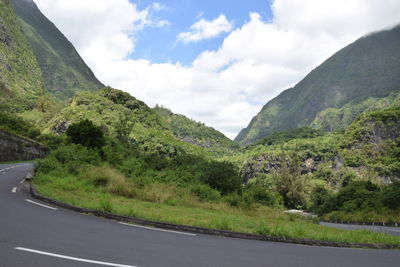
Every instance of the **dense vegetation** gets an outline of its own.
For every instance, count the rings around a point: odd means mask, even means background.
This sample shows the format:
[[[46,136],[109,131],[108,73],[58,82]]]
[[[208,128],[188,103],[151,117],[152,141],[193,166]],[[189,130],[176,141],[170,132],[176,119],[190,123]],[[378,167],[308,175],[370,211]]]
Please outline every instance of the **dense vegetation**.
[[[73,96],[76,91],[85,90],[97,90],[104,87],[97,79],[79,55],[73,46],[57,28],[40,11],[33,0],[11,0],[15,8],[16,13],[22,26],[23,31],[32,48],[34,54],[40,67],[45,86],[48,92],[61,99],[66,99]]]
[[[351,232],[315,225],[312,220],[291,215],[287,215],[276,209],[270,208],[264,205],[273,205],[273,198],[279,198],[260,184],[250,184],[245,187],[240,186],[239,176],[234,167],[226,162],[209,161],[202,158],[185,155],[166,158],[160,155],[149,154],[131,143],[124,143],[107,135],[105,144],[99,148],[70,143],[72,139],[67,139],[45,159],[37,162],[37,176],[34,180],[40,193],[79,206],[149,219],[205,227],[285,237],[307,238],[345,242],[380,243],[399,244],[398,238],[364,231],[358,232]],[[85,123],[79,122],[70,126],[76,129]]]
[[[43,94],[44,85],[41,76],[41,71],[37,61],[24,35],[20,25],[11,5],[8,0],[1,0],[0,3],[0,111],[16,112],[20,112],[24,110],[31,109],[34,105],[36,99]]]
[[[323,216],[324,219],[335,221],[366,222],[400,222],[400,181],[395,181],[390,184],[380,186],[369,181],[355,181],[343,186],[338,192],[330,192],[322,187],[317,187],[313,193],[312,198],[312,205],[311,209],[315,212]]]
[[[248,127],[241,131],[235,140],[242,144],[249,144],[275,132],[311,125],[323,130],[338,130],[348,125],[362,112],[368,109],[371,105],[367,102],[374,99],[386,97],[392,93],[399,92],[400,72],[400,25],[390,30],[381,31],[362,38],[344,48],[335,54],[311,72],[294,87],[284,91],[265,105],[257,116],[253,118]],[[352,106],[357,103],[348,114],[349,106],[345,107],[348,103]],[[368,101],[368,97],[373,98]],[[344,126],[339,125],[344,122]]]
[[[387,205],[396,198],[385,199],[389,192],[397,192],[400,164],[400,105],[384,110],[366,113],[359,117],[344,133],[326,133],[316,137],[308,138],[297,138],[281,143],[273,144],[261,142],[244,148],[233,157],[225,158],[240,166],[242,179],[248,183],[262,184],[271,190],[279,192],[284,201],[285,207],[292,208],[310,209],[328,218],[335,218],[335,220],[365,221],[371,221],[375,220],[385,222],[400,221],[400,210],[395,204]],[[270,140],[281,140],[277,137],[287,137],[288,131],[281,134],[272,135]],[[353,202],[349,204],[342,200],[344,195]],[[356,192],[351,196],[345,195],[352,191]],[[363,194],[370,189],[374,192]],[[294,133],[305,131],[300,129]]]
[[[0,112],[0,129],[14,134],[34,139],[38,138],[40,135],[40,130],[30,123],[26,121],[20,117],[14,114],[4,112]]]
[[[250,147],[253,147],[258,145],[261,144],[265,146],[272,145],[282,144],[286,142],[294,139],[305,138],[312,138],[317,137],[323,135],[323,132],[307,127],[303,127],[294,129],[291,130],[274,133],[263,138],[252,144]]]
[[[220,132],[210,127],[205,126],[204,123],[197,122],[186,117],[182,115],[172,113],[171,111],[165,108],[158,106],[157,105],[154,109],[158,115],[162,118],[167,127],[172,131],[175,136],[181,140],[204,148],[208,151],[214,154],[218,155],[222,155],[231,154],[235,150],[239,148],[238,144],[234,142],[225,136]]]

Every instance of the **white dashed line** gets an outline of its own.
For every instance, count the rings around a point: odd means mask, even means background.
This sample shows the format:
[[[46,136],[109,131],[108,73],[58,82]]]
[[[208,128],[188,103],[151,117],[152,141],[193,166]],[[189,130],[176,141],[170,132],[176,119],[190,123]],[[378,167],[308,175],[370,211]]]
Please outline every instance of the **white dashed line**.
[[[20,181],[20,185],[21,184],[25,182],[25,179],[24,179]]]
[[[57,210],[57,208],[52,207],[39,203],[36,202],[28,199],[25,199],[27,202],[38,205],[42,207],[49,208],[47,209]]]
[[[133,227],[141,228],[150,230],[166,232],[178,234],[193,236],[196,236],[196,234],[183,232],[178,231],[168,230],[156,228],[148,227],[132,224],[120,222],[118,223],[120,224]]]
[[[12,189],[12,193],[16,193],[17,189],[17,187],[15,187]]]
[[[74,261],[82,262],[100,265],[106,266],[125,267],[139,267],[137,266],[120,264],[107,262],[98,261],[74,257],[58,254],[51,253],[43,251],[20,247],[15,247],[16,251],[17,250],[44,255],[52,257],[60,258],[69,260]]]

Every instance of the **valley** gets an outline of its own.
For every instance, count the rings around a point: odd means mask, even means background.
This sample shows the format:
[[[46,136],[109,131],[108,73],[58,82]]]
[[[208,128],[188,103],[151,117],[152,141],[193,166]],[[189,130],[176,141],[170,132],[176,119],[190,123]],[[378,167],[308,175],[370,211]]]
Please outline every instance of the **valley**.
[[[50,150],[45,158],[35,160],[35,177],[32,183],[41,195],[80,207],[156,221],[284,238],[292,238],[352,244],[387,244],[400,249],[400,237],[365,230],[351,231],[318,225],[320,220],[372,223],[400,223],[400,25],[361,38],[339,51],[306,76],[303,80],[267,103],[260,112],[233,141],[215,129],[161,106],[149,107],[146,103],[123,91],[101,84],[66,37],[45,17],[32,0],[0,0],[0,130],[38,142]],[[316,219],[283,213],[287,209],[304,209],[320,216]]]

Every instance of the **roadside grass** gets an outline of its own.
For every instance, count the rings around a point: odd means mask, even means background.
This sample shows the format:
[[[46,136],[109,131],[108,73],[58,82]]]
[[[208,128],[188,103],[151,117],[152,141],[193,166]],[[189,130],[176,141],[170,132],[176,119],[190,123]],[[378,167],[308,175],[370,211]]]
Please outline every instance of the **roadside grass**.
[[[21,163],[33,163],[34,161],[35,160],[32,160],[28,161],[12,161],[4,162],[0,162],[0,165],[12,164]]]
[[[45,174],[38,173],[33,181],[39,193],[45,196],[80,207],[94,209],[151,220],[187,225],[258,234],[291,238],[300,238],[338,242],[384,244],[391,244],[400,247],[400,237],[392,236],[381,233],[377,233],[364,230],[350,231],[322,226],[317,224],[315,220],[291,214],[285,214],[282,210],[260,205],[253,205],[249,207],[233,207],[221,200],[212,202],[201,201],[187,189],[172,185],[159,183],[142,186],[138,186],[133,180],[124,176],[117,171],[109,167],[87,167],[86,169],[82,169],[78,175],[68,175],[58,170]]]
[[[352,222],[381,223],[400,223],[400,210],[390,210],[386,209],[384,210],[354,211],[352,212],[336,211],[326,214],[321,217],[322,220],[342,222]]]

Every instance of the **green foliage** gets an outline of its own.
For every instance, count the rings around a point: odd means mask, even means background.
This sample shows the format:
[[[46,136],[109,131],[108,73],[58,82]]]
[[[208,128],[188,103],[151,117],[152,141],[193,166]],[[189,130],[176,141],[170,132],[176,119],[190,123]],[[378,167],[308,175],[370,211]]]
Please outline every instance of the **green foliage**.
[[[59,170],[65,173],[78,175],[80,167],[89,164],[96,165],[100,164],[101,160],[100,154],[98,152],[83,146],[79,144],[70,144],[68,145],[61,145],[56,149],[51,152],[45,159],[38,160],[36,164],[37,171],[47,174],[54,170]]]
[[[393,106],[394,107],[400,105],[400,94],[396,92],[397,93],[391,93],[389,96],[381,98],[375,97],[369,97],[366,99],[362,99],[362,98],[351,101],[340,108],[329,108],[318,113],[311,125],[313,128],[325,131],[333,131],[344,130],[354,121],[362,114],[367,112],[376,111],[388,108]]]
[[[236,191],[240,189],[241,181],[237,170],[234,165],[228,162],[222,162],[212,161],[204,165],[203,169],[203,173],[199,179],[210,186],[210,187],[220,191],[225,194],[227,193]]]
[[[35,127],[31,124],[20,117],[18,115],[4,112],[0,112],[0,129],[4,130],[8,132],[26,137],[36,140],[40,138],[40,134],[41,134],[40,130]]]
[[[0,0],[0,40],[0,71],[1,75],[0,82],[0,110],[11,112],[20,112],[26,110],[32,109],[38,96],[43,95],[43,90],[44,86],[39,65],[24,35],[18,20],[15,14],[12,6],[8,0]]]
[[[392,209],[400,209],[400,181],[396,180],[398,181],[395,181],[390,185],[384,188],[383,192],[382,193],[382,201],[383,205],[388,207]]]
[[[319,186],[315,188],[314,189],[311,196],[311,201],[312,205],[311,205],[310,209],[317,214],[325,214],[337,209],[336,204],[336,200],[335,195],[331,192],[329,192],[326,188],[322,186]]]
[[[92,148],[98,148],[102,147],[105,143],[104,134],[101,128],[95,125],[89,120],[85,119],[77,123],[71,124],[68,128],[66,132],[70,142],[76,144],[80,144],[87,147]]]
[[[277,184],[277,189],[280,194],[283,198],[284,203],[286,207],[291,208],[307,208],[309,204],[309,200],[308,199],[310,187],[309,182],[309,175],[302,175],[300,169],[300,164],[299,159],[296,155],[292,155],[288,163],[285,157],[286,156],[282,156],[281,166],[274,174],[275,179]]]
[[[313,138],[324,135],[323,134],[323,132],[307,127],[300,127],[302,128],[298,128],[286,131],[277,132],[265,137],[254,143],[250,146],[253,146],[261,144],[265,146],[275,145],[282,144],[288,141],[295,139],[300,139]]]
[[[283,199],[281,195],[277,192],[269,189],[263,186],[256,184],[251,184],[246,186],[243,190],[243,194],[245,195],[245,198],[249,198],[251,203],[252,202],[256,202],[265,205],[273,207],[282,207],[283,201]]]
[[[171,111],[165,108],[159,106],[155,106],[154,110],[163,120],[163,122],[173,133],[179,139],[184,141],[201,147],[217,156],[232,154],[232,152],[239,148],[238,144],[234,142],[215,129],[214,128],[205,126],[204,123],[197,122],[186,117],[182,115],[172,113]]]
[[[221,197],[221,195],[219,191],[211,188],[209,185],[203,184],[194,184],[190,186],[190,191],[195,195],[201,200],[210,201],[215,201],[220,199]]]
[[[346,131],[341,146],[343,150],[342,154],[346,164],[351,167],[366,166],[378,172],[381,176],[390,177],[399,177],[400,173],[400,140],[398,137],[400,133],[400,106],[378,111],[376,111],[364,114],[358,118]]]
[[[369,180],[368,182],[362,181],[358,181],[353,183],[348,186],[342,188],[338,193],[336,199],[337,205],[342,209],[348,212],[361,209],[366,208],[374,207],[379,195],[379,187],[373,184]]]
[[[332,220],[343,220],[367,222],[393,222],[393,217],[396,218],[392,214],[398,214],[400,206],[399,204],[400,188],[398,180],[389,185],[379,186],[369,181],[355,181],[343,187],[336,193],[330,192],[322,187],[315,188],[312,194],[312,210],[326,218]],[[395,218],[394,222],[397,222]]]

